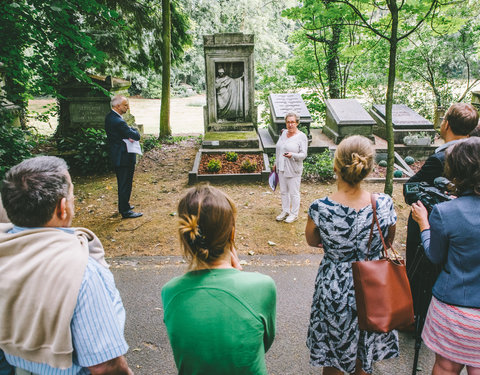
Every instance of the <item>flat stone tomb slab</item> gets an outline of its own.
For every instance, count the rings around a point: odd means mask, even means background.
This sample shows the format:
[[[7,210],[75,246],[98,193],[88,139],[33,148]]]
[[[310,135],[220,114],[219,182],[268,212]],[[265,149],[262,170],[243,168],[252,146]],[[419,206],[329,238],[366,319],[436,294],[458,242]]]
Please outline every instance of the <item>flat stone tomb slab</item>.
[[[339,144],[343,138],[353,135],[362,135],[367,137],[374,141],[373,132],[374,120],[356,99],[329,99],[325,101],[327,106],[326,115],[326,123],[323,129],[323,133],[333,140],[335,144]]]
[[[405,105],[401,104],[394,104],[392,108],[392,121],[394,137],[394,144],[402,144],[405,136],[424,133],[433,138],[436,132],[432,123]],[[376,122],[373,132],[380,137],[386,138],[385,111],[385,105],[374,104],[370,113]]]
[[[429,121],[405,105],[401,104],[394,104],[392,108],[392,124],[394,129],[433,129],[433,124]],[[385,122],[386,112],[385,105],[381,104],[376,104],[372,106],[373,111],[378,114],[381,119]]]
[[[300,116],[300,127],[305,126],[307,129],[308,136],[311,140],[310,129],[310,125],[312,121],[312,118],[300,94],[296,93],[282,93],[278,94],[269,94],[270,114],[270,119],[269,132],[273,140],[276,142],[281,133],[281,129],[285,129],[285,115],[290,112],[294,112]]]

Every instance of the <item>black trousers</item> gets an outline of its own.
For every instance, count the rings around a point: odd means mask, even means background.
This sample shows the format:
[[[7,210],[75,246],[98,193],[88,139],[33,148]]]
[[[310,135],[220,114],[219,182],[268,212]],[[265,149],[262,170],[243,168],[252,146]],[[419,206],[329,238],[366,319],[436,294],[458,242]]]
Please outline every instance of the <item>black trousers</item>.
[[[121,214],[127,213],[130,209],[130,204],[129,202],[131,194],[132,188],[133,178],[135,167],[135,162],[126,166],[115,167],[116,177],[117,177],[118,195],[118,209]]]
[[[412,294],[415,315],[425,318],[428,310],[432,295],[432,290],[436,280],[441,270],[441,266],[431,263],[425,254],[421,241],[421,234],[419,226],[413,219],[410,213],[408,220],[406,247],[406,267]]]

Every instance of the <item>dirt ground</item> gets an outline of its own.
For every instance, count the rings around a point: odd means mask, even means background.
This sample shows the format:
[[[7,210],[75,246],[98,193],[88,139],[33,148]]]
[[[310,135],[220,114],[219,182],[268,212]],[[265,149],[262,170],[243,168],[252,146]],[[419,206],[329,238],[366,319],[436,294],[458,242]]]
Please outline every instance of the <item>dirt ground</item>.
[[[175,145],[165,145],[159,150],[155,149],[145,154],[136,166],[131,204],[135,205],[135,211],[143,212],[144,216],[140,218],[123,220],[117,212],[116,182],[114,173],[95,177],[74,177],[76,201],[76,215],[73,225],[90,228],[97,234],[103,243],[108,257],[152,255],[181,255],[176,229],[177,220],[176,205],[187,189],[188,173],[192,168],[196,152],[199,146],[194,138]],[[236,246],[243,257],[259,254],[272,254],[281,255],[316,252],[320,251],[307,246],[304,235],[308,207],[313,200],[332,193],[336,188],[335,183],[301,182],[301,214],[298,221],[288,224],[276,222],[275,218],[281,210],[279,190],[272,192],[267,183],[223,184],[217,186],[231,196],[237,205],[238,211],[236,234]],[[409,209],[402,199],[402,184],[396,183],[394,187],[394,199],[398,217],[397,228],[396,249],[403,253],[406,233],[406,221]],[[383,192],[383,183],[367,183],[366,188],[373,192]]]

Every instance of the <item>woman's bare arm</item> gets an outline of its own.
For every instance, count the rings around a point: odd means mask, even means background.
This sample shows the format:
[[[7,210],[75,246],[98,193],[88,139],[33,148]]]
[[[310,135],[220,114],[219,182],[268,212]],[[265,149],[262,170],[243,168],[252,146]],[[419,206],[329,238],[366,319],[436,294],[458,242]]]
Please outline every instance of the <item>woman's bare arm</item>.
[[[307,243],[311,246],[316,247],[320,247],[322,246],[322,242],[319,230],[318,228],[313,221],[309,215],[307,221],[307,222],[305,230],[305,235]]]
[[[394,224],[388,228],[388,232],[386,238],[385,237],[386,246],[389,247],[392,245],[395,237],[396,229],[396,224]]]

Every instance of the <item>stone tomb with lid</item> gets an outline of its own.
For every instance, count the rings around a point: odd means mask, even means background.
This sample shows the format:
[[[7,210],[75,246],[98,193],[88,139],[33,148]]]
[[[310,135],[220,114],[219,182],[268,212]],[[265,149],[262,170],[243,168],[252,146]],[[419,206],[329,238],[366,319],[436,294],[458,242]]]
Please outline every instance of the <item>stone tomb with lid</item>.
[[[280,94],[270,94],[268,98],[270,106],[270,123],[268,129],[270,135],[276,143],[281,133],[281,130],[286,128],[284,116],[289,112],[296,112],[300,117],[300,121],[299,128],[305,127],[309,141],[310,142],[312,138],[310,131],[310,125],[312,121],[312,118],[300,94],[294,93],[284,93]]]
[[[128,97],[128,89],[131,85],[130,81],[116,77],[88,75],[93,83],[80,82],[76,80],[71,81],[60,88],[60,92],[63,97],[60,101],[58,134],[65,136],[78,133],[83,129],[90,128],[103,129],[105,122],[105,116],[111,111],[110,104],[111,97],[107,95],[105,91],[109,92],[111,96],[118,95],[122,95]],[[129,126],[136,126],[143,135],[143,125],[135,123],[135,118],[129,111],[122,116]],[[98,86],[102,87],[106,91],[99,90]]]
[[[329,99],[325,101],[327,109],[326,110],[326,122],[323,128],[322,132],[334,141],[335,144],[339,144],[344,138],[353,135],[362,135],[370,139],[375,142],[373,135],[373,127],[376,123],[368,113],[356,99]]]
[[[426,135],[433,139],[436,133],[432,123],[405,105],[401,104],[394,104],[392,108],[392,121],[395,145],[404,143],[404,138],[408,136],[415,136]],[[382,138],[386,138],[385,111],[385,104],[374,104],[370,112],[376,123],[373,130],[374,134],[375,134]]]

